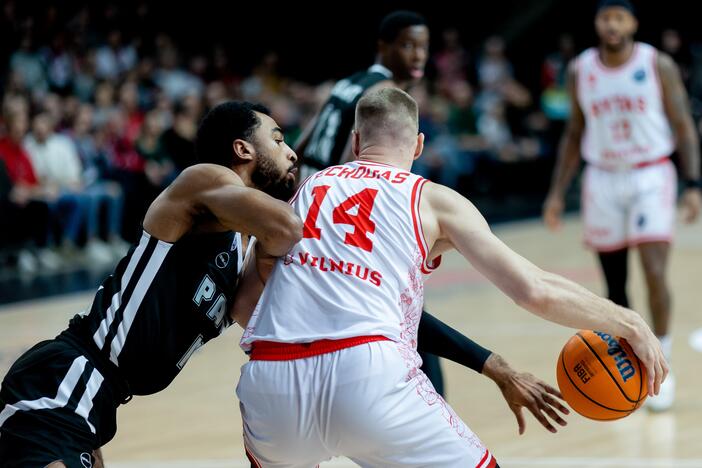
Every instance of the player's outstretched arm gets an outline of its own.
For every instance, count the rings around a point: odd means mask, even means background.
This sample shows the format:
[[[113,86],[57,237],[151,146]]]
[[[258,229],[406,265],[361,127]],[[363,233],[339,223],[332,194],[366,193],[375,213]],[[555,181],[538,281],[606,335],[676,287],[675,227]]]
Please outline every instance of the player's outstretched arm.
[[[478,344],[424,310],[418,326],[418,351],[429,353],[452,361],[482,374],[484,365],[492,352]]]
[[[418,347],[420,351],[431,353],[470,368],[492,379],[500,389],[509,407],[513,412],[517,420],[520,434],[524,433],[526,425],[522,412],[523,407],[527,408],[546,429],[555,433],[556,429],[546,415],[561,426],[566,426],[566,421],[555,411],[557,410],[564,414],[569,414],[568,409],[555,398],[562,398],[560,392],[531,374],[514,371],[501,356],[486,349],[430,314],[423,311],[419,326]]]
[[[211,164],[198,164],[187,169],[152,203],[146,215],[144,226],[147,232],[164,241],[175,242],[192,228],[196,220],[202,224],[211,223],[219,226],[224,230],[231,230],[254,236],[260,240],[269,254],[277,256],[285,254],[302,237],[302,222],[294,213],[291,206],[270,196],[259,190],[246,187],[238,175],[225,167]]]
[[[600,297],[581,286],[558,275],[546,272],[513,251],[492,233],[483,217],[473,205],[461,195],[446,187],[427,182],[423,192],[420,207],[425,235],[431,246],[430,259],[451,247],[455,248],[479,271],[520,306],[545,319],[571,328],[598,330],[627,339],[637,355],[644,364],[648,372],[650,395],[657,394],[661,383],[667,374],[668,368],[658,341],[639,314]]]
[[[585,127],[585,119],[582,111],[578,103],[576,89],[576,64],[574,60],[569,65],[567,79],[567,86],[570,99],[571,113],[563,136],[559,145],[557,160],[552,179],[550,189],[543,207],[543,219],[549,229],[556,230],[560,227],[560,218],[564,208],[564,199],[567,189],[580,166],[580,143]]]

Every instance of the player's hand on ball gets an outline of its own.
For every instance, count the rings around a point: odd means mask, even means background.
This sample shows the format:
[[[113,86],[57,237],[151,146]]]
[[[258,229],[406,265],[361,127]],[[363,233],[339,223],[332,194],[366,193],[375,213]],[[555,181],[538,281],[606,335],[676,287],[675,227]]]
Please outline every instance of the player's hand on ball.
[[[626,339],[634,352],[646,369],[648,382],[648,392],[649,396],[653,396],[659,393],[660,386],[667,376],[669,369],[668,364],[663,354],[660,343],[643,319],[640,319],[639,325],[633,336]]]

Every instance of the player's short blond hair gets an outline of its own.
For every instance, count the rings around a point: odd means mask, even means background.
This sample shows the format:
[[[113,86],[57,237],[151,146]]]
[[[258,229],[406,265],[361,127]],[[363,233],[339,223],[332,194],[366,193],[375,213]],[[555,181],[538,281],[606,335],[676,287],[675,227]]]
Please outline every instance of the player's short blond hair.
[[[407,93],[397,88],[385,87],[368,93],[361,98],[356,106],[355,127],[363,141],[382,141],[386,143],[403,144],[411,144],[416,141],[418,130],[418,106],[414,99]]]

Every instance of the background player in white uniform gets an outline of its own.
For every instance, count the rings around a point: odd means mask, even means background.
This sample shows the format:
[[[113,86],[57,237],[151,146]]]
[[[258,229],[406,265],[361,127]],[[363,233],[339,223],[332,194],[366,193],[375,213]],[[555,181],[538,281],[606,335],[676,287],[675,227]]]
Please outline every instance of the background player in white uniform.
[[[669,158],[677,145],[686,187],[683,197],[687,222],[695,221],[700,210],[700,156],[698,139],[690,113],[688,99],[677,68],[672,59],[649,45],[632,40],[638,25],[631,4],[626,0],[605,0],[600,3],[595,20],[600,46],[586,50],[569,65],[569,83],[571,98],[571,117],[562,141],[550,191],[544,206],[544,220],[551,230],[559,229],[564,194],[579,166],[580,153],[587,164],[583,182],[582,205],[586,245],[597,252],[607,283],[609,299],[628,308],[626,289],[628,247],[638,247],[647,284],[654,331],[661,341],[666,358],[670,359],[671,344],[670,333],[671,299],[666,277],[667,261],[674,228],[677,185],[675,169]],[[663,411],[673,404],[675,380],[671,374],[658,397],[646,400],[648,409]]]
[[[346,455],[362,466],[495,467],[494,457],[437,393],[418,367],[416,332],[423,301],[423,278],[439,265],[441,254],[453,247],[518,304],[537,315],[565,326],[601,330],[627,338],[649,372],[649,392],[656,393],[668,369],[657,339],[638,314],[599,297],[562,277],[543,271],[509,249],[492,232],[476,208],[458,193],[408,172],[413,162],[422,152],[424,135],[418,133],[418,107],[411,97],[399,89],[387,88],[365,94],[357,106],[353,150],[358,160],[342,166],[334,166],[308,178],[292,201],[295,212],[304,220],[303,239],[273,267],[268,284],[242,338],[242,348],[251,351],[252,360],[244,365],[237,392],[241,402],[245,444],[255,465],[269,467],[311,467],[333,456]]]

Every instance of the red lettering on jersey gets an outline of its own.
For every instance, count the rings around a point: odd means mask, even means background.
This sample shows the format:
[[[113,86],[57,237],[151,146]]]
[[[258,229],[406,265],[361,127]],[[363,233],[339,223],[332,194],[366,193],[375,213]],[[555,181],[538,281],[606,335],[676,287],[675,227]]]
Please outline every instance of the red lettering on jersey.
[[[369,269],[366,267],[363,268],[364,272],[362,276],[361,274],[361,270],[362,266],[358,265],[357,264],[355,276],[364,281],[368,278],[369,273]]]
[[[331,266],[330,268],[332,272],[337,271],[338,269],[338,271],[343,273],[344,263],[343,261],[339,261],[338,263],[333,259],[329,259],[330,261]]]
[[[338,166],[334,166],[325,171],[323,175],[326,176],[333,177],[337,175],[337,173],[341,168]]]
[[[342,178],[347,178],[350,174],[354,172],[355,171],[351,168],[347,167],[343,167],[340,171],[338,175],[335,176]]]
[[[631,99],[627,97],[623,99],[622,107],[622,111],[627,112],[633,112],[633,103]]]
[[[339,260],[332,259],[327,257],[316,257],[307,252],[298,252],[297,254],[300,261],[300,266],[306,266],[317,269],[318,271],[326,273],[331,273],[335,272],[357,278],[363,281],[368,282],[377,287],[381,287],[382,274],[365,266]],[[289,258],[293,258],[293,253]]]
[[[596,102],[592,102],[592,112],[595,117],[599,117],[600,113],[600,109],[598,103]]]
[[[321,239],[321,229],[316,226],[321,204],[326,196],[327,192],[331,187],[327,185],[321,185],[313,188],[312,192],[313,196],[313,202],[303,227],[303,238],[308,238]]]
[[[334,209],[332,217],[334,223],[343,224],[349,224],[354,226],[353,233],[345,233],[345,244],[355,246],[372,253],[373,245],[367,233],[374,233],[377,225],[370,218],[370,217],[378,190],[368,188],[350,197],[345,201]],[[358,208],[356,215],[349,215],[348,211],[357,206]]]
[[[389,181],[390,181],[391,175],[392,175],[391,171],[386,171],[380,174],[379,173],[379,177],[383,178]]]
[[[364,175],[364,178],[368,178],[377,179],[378,177],[378,171],[375,169],[368,169]]]
[[[350,178],[355,179],[359,179],[363,177],[367,171],[366,167],[360,166],[351,174]]]
[[[405,182],[409,176],[409,173],[397,173],[394,178],[391,182],[396,184],[400,184]]]
[[[347,267],[345,272],[343,272],[347,275],[351,275],[353,270],[353,268],[355,265],[354,263],[348,262],[346,263]]]
[[[641,112],[645,112],[646,108],[646,102],[645,98],[640,96],[640,97],[637,98],[637,106],[639,111]]]

